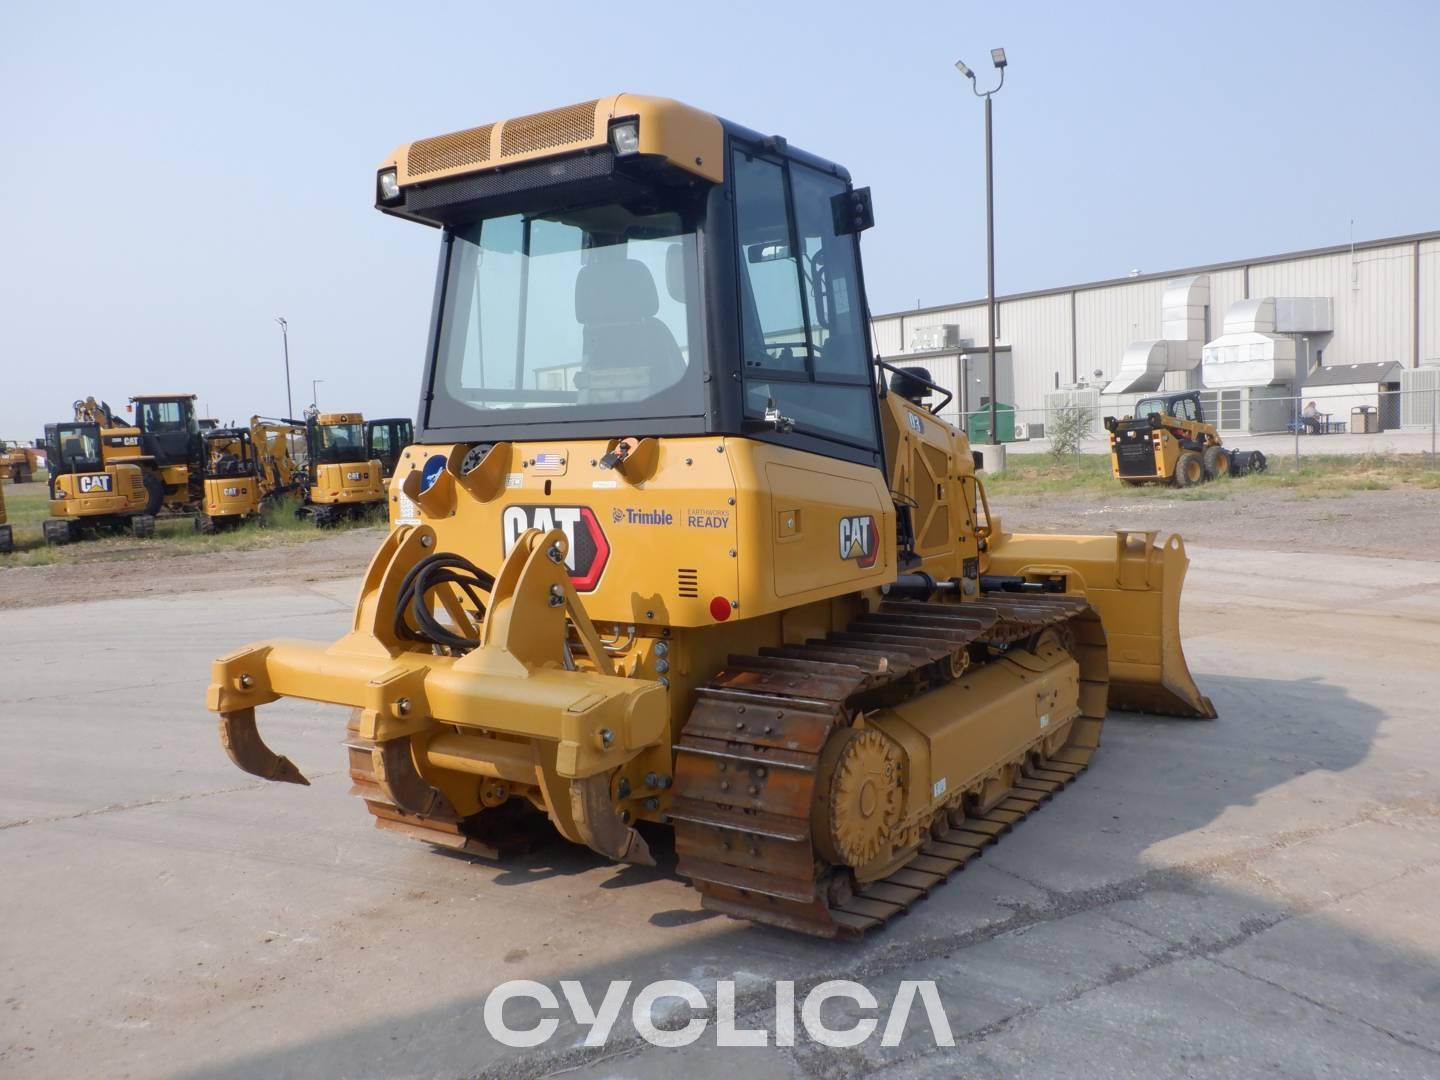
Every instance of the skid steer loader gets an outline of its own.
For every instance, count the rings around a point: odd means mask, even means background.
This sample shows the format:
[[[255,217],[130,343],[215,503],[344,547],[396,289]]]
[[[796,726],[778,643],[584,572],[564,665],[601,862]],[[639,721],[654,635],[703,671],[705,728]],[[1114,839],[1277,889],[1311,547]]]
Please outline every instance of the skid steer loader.
[[[624,94],[404,145],[379,168],[375,196],[383,213],[439,228],[440,267],[415,445],[404,451],[389,492],[392,527],[363,576],[350,630],[330,646],[283,639],[253,643],[214,662],[208,697],[225,748],[239,768],[270,780],[307,784],[299,768],[260,739],[255,709],[286,696],[346,706],[352,787],[381,827],[479,856],[500,857],[551,829],[612,859],[647,864],[654,826],[673,827],[679,869],[712,909],[814,935],[853,938],[903,912],[1081,773],[1096,751],[1108,707],[1211,718],[1179,647],[1179,597],[1187,562],[1181,539],[1134,531],[1094,537],[1018,536],[991,514],[965,435],[939,418],[934,385],[921,373],[888,371],[872,357],[857,234],[872,223],[869,195],[837,164],[674,101]]]
[[[1190,391],[1140,399],[1136,404],[1133,416],[1103,418],[1110,438],[1112,476],[1130,486],[1159,482],[1182,488],[1224,477],[1265,471],[1267,463],[1261,451],[1242,451],[1225,447],[1214,424],[1207,422],[1199,392]]]
[[[194,519],[196,531],[208,534],[234,527],[246,519],[257,515],[287,495],[298,492],[300,471],[290,448],[291,439],[305,437],[306,427],[297,421],[267,419],[252,415],[248,427],[213,428],[202,431],[204,492],[199,514]]]

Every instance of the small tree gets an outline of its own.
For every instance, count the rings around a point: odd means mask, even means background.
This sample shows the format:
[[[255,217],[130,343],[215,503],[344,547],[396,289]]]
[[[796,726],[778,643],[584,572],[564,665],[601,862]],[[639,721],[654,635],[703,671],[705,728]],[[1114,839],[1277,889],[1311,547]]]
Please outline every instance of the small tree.
[[[1056,459],[1079,453],[1083,442],[1091,437],[1094,419],[1093,410],[1077,403],[1071,402],[1057,408],[1052,414],[1050,428],[1047,433],[1049,437],[1051,455]]]

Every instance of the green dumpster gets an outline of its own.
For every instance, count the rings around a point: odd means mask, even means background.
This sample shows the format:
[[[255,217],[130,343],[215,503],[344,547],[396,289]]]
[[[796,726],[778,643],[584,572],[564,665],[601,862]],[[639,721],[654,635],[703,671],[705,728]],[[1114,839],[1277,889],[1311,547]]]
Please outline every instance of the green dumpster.
[[[971,444],[990,442],[990,409],[986,407],[979,412],[969,416],[967,426],[967,435]],[[998,441],[1004,443],[1015,441],[1015,409],[1013,405],[1002,403],[996,403],[996,426],[998,430]]]

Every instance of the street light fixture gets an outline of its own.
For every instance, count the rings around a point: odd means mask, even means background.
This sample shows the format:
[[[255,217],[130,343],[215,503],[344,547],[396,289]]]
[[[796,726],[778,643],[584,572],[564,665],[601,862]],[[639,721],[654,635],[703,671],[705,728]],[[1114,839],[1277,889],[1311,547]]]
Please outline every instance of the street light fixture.
[[[283,317],[276,317],[275,320],[281,328],[284,353],[285,373],[287,393],[287,419],[294,416],[293,401],[291,389],[290,366],[288,352],[288,321]]]
[[[998,444],[997,411],[997,384],[995,346],[996,338],[996,320],[994,274],[993,167],[992,118],[992,96],[1002,88],[1008,62],[1003,48],[991,49],[992,64],[1000,71],[1000,80],[993,89],[983,92],[979,90],[975,73],[961,61],[956,60],[955,67],[960,73],[971,81],[972,91],[984,100],[986,190],[987,271],[988,358],[990,402],[989,415],[989,444]]]

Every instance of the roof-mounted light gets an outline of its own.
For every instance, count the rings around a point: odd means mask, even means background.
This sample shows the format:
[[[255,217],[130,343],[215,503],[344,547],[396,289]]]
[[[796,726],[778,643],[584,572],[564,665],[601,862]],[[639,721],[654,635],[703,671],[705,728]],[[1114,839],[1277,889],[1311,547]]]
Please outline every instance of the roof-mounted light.
[[[383,204],[392,204],[399,201],[401,194],[396,168],[392,167],[379,171],[378,182],[379,201]]]
[[[638,119],[632,118],[613,123],[610,128],[610,143],[615,156],[620,157],[636,154],[639,150],[638,129]]]

